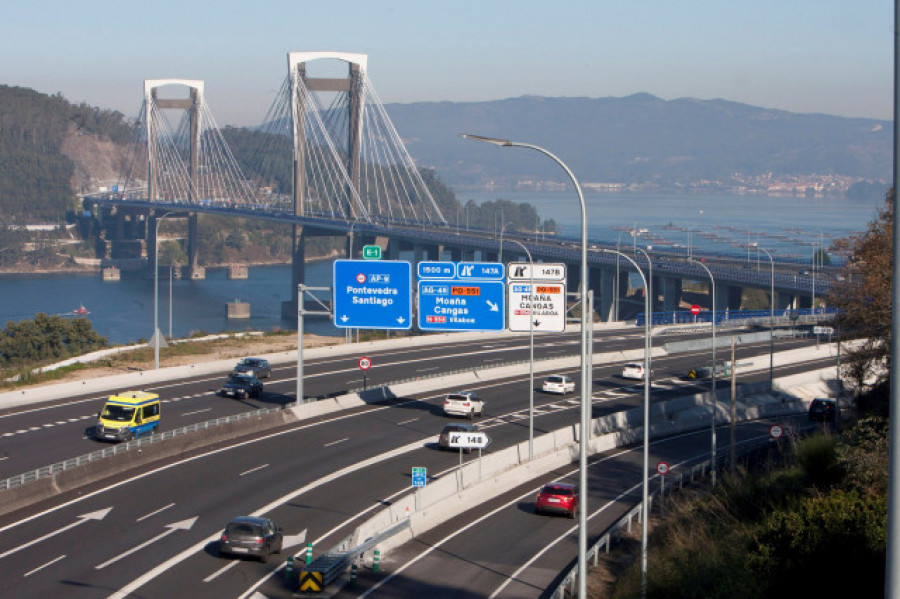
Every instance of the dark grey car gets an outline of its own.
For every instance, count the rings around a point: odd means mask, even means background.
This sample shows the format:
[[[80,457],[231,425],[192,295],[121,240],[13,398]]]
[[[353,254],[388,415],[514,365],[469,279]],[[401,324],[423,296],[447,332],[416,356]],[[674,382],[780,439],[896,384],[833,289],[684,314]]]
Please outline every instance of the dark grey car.
[[[218,393],[221,396],[243,399],[248,397],[255,398],[259,398],[263,392],[263,384],[259,379],[254,376],[245,374],[230,374]]]
[[[247,516],[242,516],[234,519],[228,523],[219,540],[219,554],[242,555],[250,555],[258,558],[261,562],[265,563],[269,555],[281,553],[283,545],[283,536],[282,529],[269,519]]]

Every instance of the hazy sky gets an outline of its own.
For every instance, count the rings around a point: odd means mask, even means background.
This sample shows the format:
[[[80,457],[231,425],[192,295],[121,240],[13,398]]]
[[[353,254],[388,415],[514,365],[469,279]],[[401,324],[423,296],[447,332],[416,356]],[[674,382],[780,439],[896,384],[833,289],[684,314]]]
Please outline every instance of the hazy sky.
[[[207,104],[220,125],[259,125],[286,75],[288,51],[342,51],[369,54],[368,75],[383,102],[490,100],[527,95],[604,97],[646,92],[665,98],[718,98],[797,112],[815,112],[854,117],[892,118],[893,3],[886,0],[465,0],[334,0],[178,1],[35,0],[5,3],[0,25],[0,84],[28,87],[136,116],[141,105],[143,79],[180,78],[205,80]]]

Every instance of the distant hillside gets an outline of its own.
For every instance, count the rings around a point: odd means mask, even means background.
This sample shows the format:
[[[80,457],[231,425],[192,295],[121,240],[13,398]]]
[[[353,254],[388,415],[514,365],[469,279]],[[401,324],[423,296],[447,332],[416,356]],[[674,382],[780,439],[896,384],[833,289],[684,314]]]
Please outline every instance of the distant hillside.
[[[0,222],[33,222],[43,220],[56,220],[74,207],[74,192],[91,177],[91,171],[100,172],[104,164],[109,164],[105,171],[114,177],[120,165],[110,162],[130,139],[131,127],[121,113],[70,103],[60,95],[50,96],[25,88],[0,85]]]
[[[583,183],[655,184],[666,187],[733,186],[751,182],[815,175],[884,182],[891,180],[892,128],[890,121],[846,118],[817,114],[798,114],[721,100],[680,99],[667,101],[645,93],[621,98],[553,98],[528,96],[497,101],[465,103],[446,102],[391,104],[386,107],[409,151],[421,166],[432,168],[450,186],[482,186],[490,182],[501,186],[529,180],[564,181],[554,163],[534,152],[503,150],[458,138],[458,133],[471,133],[533,143],[551,150],[569,165]]]

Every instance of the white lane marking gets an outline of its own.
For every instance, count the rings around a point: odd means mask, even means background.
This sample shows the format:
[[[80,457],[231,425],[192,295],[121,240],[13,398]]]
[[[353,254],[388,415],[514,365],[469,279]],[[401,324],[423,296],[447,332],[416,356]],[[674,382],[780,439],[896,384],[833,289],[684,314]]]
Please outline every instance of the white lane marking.
[[[418,416],[417,418],[413,418],[399,422],[398,421],[397,425],[403,425],[419,420]]]
[[[269,503],[249,515],[260,516],[309,491],[372,465],[422,448],[424,443],[432,439],[429,437],[367,459],[326,475]],[[136,590],[183,561],[193,554],[203,550],[207,544],[217,540],[221,533],[218,531],[140,575],[123,587],[110,595],[108,599],[125,599]],[[267,439],[323,424],[322,422],[301,426],[289,431],[283,431],[263,437]],[[227,448],[223,448],[206,453],[209,455],[257,442],[257,440],[248,440]],[[244,596],[249,595],[274,574],[275,569],[254,585]],[[31,519],[36,515],[25,520],[0,528],[0,533],[7,528]],[[329,421],[348,419],[353,415],[342,415]],[[182,463],[197,459],[201,456],[194,456],[183,461]],[[144,473],[135,477],[131,480],[146,476],[151,473]],[[85,499],[94,493],[79,497],[77,501]],[[169,469],[170,465],[161,467],[157,470]],[[120,485],[129,481],[121,481]]]
[[[329,443],[325,443],[323,447],[327,447],[335,445],[346,441],[350,439],[348,438],[344,438]]]
[[[201,413],[210,411],[212,410],[211,406],[210,408],[202,409],[190,412],[184,413],[183,412],[182,416],[187,416]]]
[[[236,566],[240,563],[240,560],[233,560],[218,570],[203,579],[204,584],[210,582],[228,570]]]
[[[270,465],[267,463],[251,469],[243,472],[239,474],[239,476],[243,476],[266,468]]]
[[[0,461],[2,461],[10,458],[8,457],[10,456],[2,456],[1,458],[0,456]]]
[[[136,522],[140,522],[167,509],[174,506],[175,504],[174,502],[165,506],[143,516],[137,519]]]
[[[424,372],[437,370],[440,368],[437,366],[433,366],[435,367],[421,368],[417,369],[416,372]]]
[[[23,577],[27,577],[48,567],[60,561],[67,556],[64,554],[50,561],[45,563],[37,568],[34,569],[24,574]]]
[[[199,517],[194,517],[182,521],[170,524],[165,526],[166,530],[152,538],[96,566],[95,569],[102,569],[150,545],[179,530],[189,530]]]

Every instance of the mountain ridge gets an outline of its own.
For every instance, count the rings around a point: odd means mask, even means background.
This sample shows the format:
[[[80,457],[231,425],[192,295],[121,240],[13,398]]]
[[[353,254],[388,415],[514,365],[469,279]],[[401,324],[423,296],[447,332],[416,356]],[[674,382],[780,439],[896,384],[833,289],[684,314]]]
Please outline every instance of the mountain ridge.
[[[481,102],[420,102],[385,106],[411,155],[424,167],[433,168],[448,185],[461,187],[514,186],[525,180],[560,180],[558,168],[549,161],[459,139],[460,132],[497,137],[536,144],[557,153],[582,181],[683,188],[712,184],[725,187],[758,185],[761,178],[793,179],[812,176],[842,178],[844,187],[857,181],[887,181],[891,180],[892,127],[890,121],[793,112],[750,105],[723,99],[703,100],[689,97],[665,100],[644,92],[628,96],[603,98],[528,96]]]

